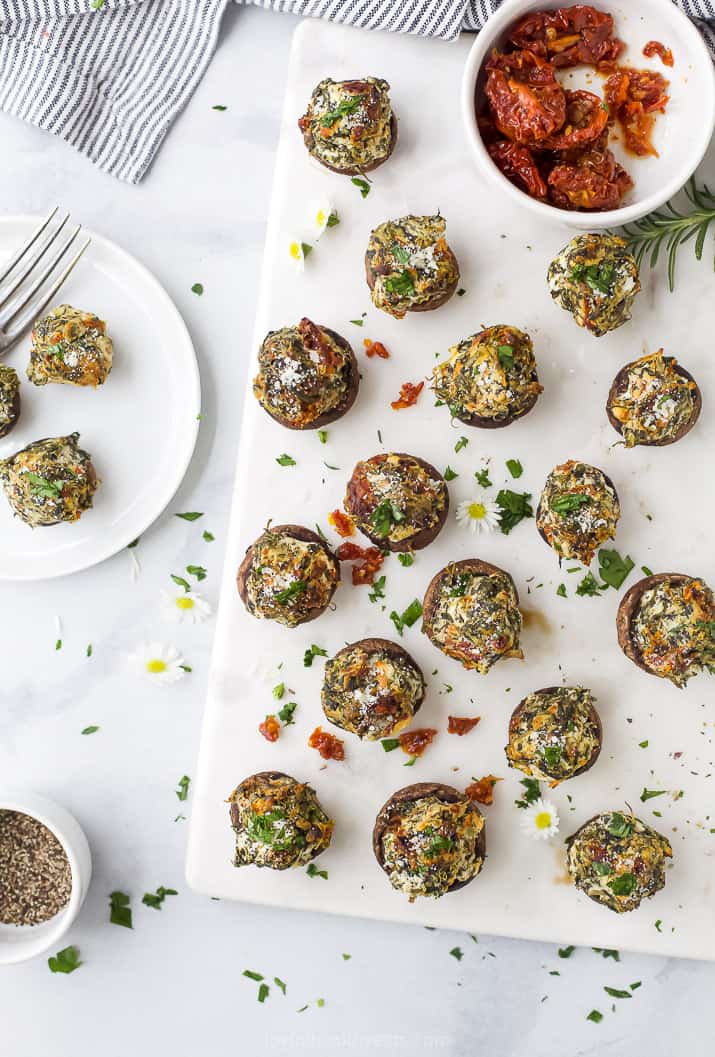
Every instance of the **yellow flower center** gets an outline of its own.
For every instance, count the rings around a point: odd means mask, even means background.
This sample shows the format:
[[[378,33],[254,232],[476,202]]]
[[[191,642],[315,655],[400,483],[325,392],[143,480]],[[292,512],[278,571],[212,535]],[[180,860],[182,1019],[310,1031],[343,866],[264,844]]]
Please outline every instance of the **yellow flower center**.
[[[300,243],[296,242],[291,242],[290,244],[289,251],[291,258],[295,260],[299,260],[302,256],[302,249]]]
[[[325,213],[323,209],[319,209],[316,215],[316,222],[318,227],[323,227],[325,224]]]
[[[480,520],[484,518],[487,512],[485,506],[480,502],[472,502],[468,508],[468,513],[470,518],[476,520]]]
[[[535,827],[540,830],[547,829],[551,826],[552,819],[550,813],[546,811],[543,811],[536,814],[535,819]]]
[[[193,599],[189,597],[185,596],[178,596],[175,600],[175,606],[181,610],[190,610],[194,607],[195,603]]]
[[[146,671],[152,674],[159,674],[164,672],[168,669],[166,664],[162,659],[154,658],[146,662]]]

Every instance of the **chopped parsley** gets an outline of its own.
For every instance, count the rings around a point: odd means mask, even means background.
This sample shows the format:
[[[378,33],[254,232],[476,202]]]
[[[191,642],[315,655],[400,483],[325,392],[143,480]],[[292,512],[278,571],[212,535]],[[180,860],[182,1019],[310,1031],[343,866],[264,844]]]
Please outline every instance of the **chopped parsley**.
[[[178,891],[164,886],[159,886],[155,893],[145,893],[142,899],[143,904],[157,910],[161,909],[166,896],[173,895],[178,895]]]
[[[206,579],[207,573],[206,569],[204,567],[196,565],[187,565],[186,570],[189,574],[196,577],[196,579],[200,582]]]
[[[418,599],[414,599],[400,616],[394,609],[390,614],[390,618],[401,637],[405,627],[412,627],[422,614],[422,605]]]
[[[488,468],[484,468],[475,472],[474,476],[481,487],[486,488],[491,487],[492,483],[489,477],[489,473]]]
[[[525,790],[522,799],[514,801],[515,805],[521,809],[527,808],[529,804],[533,803],[538,800],[541,794],[539,780],[528,777],[519,781]]]
[[[594,1009],[587,1015],[586,1019],[594,1023],[600,1023],[603,1019],[603,1015],[598,1009]]]
[[[336,210],[332,210],[328,217],[326,224],[326,228],[331,228],[339,225],[340,221],[339,215]]]
[[[320,877],[326,880],[328,879],[328,872],[325,870],[318,869],[315,864],[312,862],[307,865],[306,871],[307,875],[311,878]]]
[[[381,744],[385,752],[390,752],[396,750],[400,745],[399,738],[387,738],[381,740]]]
[[[508,489],[501,489],[497,495],[496,502],[500,508],[499,523],[502,533],[507,534],[523,519],[533,517],[533,510],[530,503],[531,493],[517,493]]]
[[[600,264],[585,265],[581,264],[574,265],[571,271],[571,278],[578,282],[584,282],[594,291],[609,295],[615,275],[615,269],[613,264],[609,262],[604,262]]]
[[[640,567],[642,571],[646,576],[650,576],[654,575],[652,570],[648,567],[644,565]]]
[[[560,746],[556,745],[545,746],[543,755],[546,763],[549,767],[557,767],[561,760],[562,756],[562,750]]]
[[[54,956],[48,957],[48,964],[49,968],[52,973],[59,973],[68,974],[79,968],[82,963],[79,959],[79,949],[75,946],[71,945],[61,950]]]
[[[276,593],[274,597],[277,602],[282,605],[288,603],[306,591],[308,586],[307,582],[302,580],[297,580],[284,589]]]
[[[392,255],[400,264],[405,265],[409,264],[410,256],[409,252],[397,242],[393,242],[390,246],[390,251]]]
[[[191,586],[188,581],[184,578],[174,574],[170,574],[171,580],[187,592],[191,591]]]
[[[630,572],[634,567],[634,562],[628,555],[623,559],[616,549],[604,549],[598,551],[599,569],[599,574],[606,585],[619,589]]]
[[[227,106],[223,105],[214,105],[211,109],[215,111],[217,111],[222,112],[228,110]]]
[[[615,998],[624,999],[629,999],[633,997],[630,991],[622,990],[607,986],[604,986],[604,991],[610,996]]]
[[[341,100],[334,109],[328,111],[320,117],[320,124],[322,128],[330,128],[342,117],[350,114],[358,109],[364,98],[364,94],[357,94],[348,99]]]
[[[192,285],[191,291],[198,296],[203,295],[204,291],[204,285],[198,282]]]
[[[451,949],[449,953],[453,957],[457,960],[461,961],[463,957],[463,952],[461,948],[457,946]]]
[[[370,522],[376,534],[381,537],[388,536],[394,524],[396,524],[404,520],[405,515],[392,503],[388,500],[384,500],[375,509],[370,519]]]
[[[506,370],[512,369],[514,365],[514,349],[509,345],[504,344],[497,347],[497,353],[500,365]]]
[[[414,555],[409,552],[402,552],[398,554],[398,560],[400,564],[404,567],[410,567],[414,562]]]
[[[566,588],[564,583],[560,583],[557,589],[556,594],[561,597],[568,597]]]
[[[110,923],[132,929],[132,912],[130,906],[130,896],[120,891],[113,891],[110,895]]]
[[[461,436],[455,445],[454,449],[455,453],[459,453],[461,450],[467,446],[469,442],[468,438]]]
[[[289,454],[284,453],[275,459],[278,464],[284,467],[296,465],[296,460],[292,458]]]
[[[590,504],[592,500],[591,496],[580,493],[564,493],[551,499],[550,504],[550,509],[562,516],[578,512],[582,506]]]
[[[364,319],[360,318],[361,319],[354,319],[348,321],[354,325],[361,327],[364,326]]]
[[[387,576],[383,575],[373,581],[372,589],[368,594],[368,598],[372,603],[385,598],[384,590]]]
[[[181,801],[186,801],[188,798],[188,794],[191,780],[188,775],[183,775],[179,780],[177,784],[178,786],[176,793],[177,798]]]
[[[635,890],[637,886],[637,881],[636,877],[633,873],[627,872],[614,877],[607,885],[613,892],[616,895],[630,896]]]
[[[32,486],[34,492],[38,495],[44,498],[55,499],[61,497],[63,482],[53,482],[28,470],[24,475]]]
[[[400,296],[408,296],[414,293],[415,289],[413,278],[409,270],[405,269],[398,274],[389,276],[384,280],[384,287],[387,292],[396,294]]]
[[[460,475],[452,469],[448,464],[443,474],[445,481],[449,482],[457,478]]]
[[[312,667],[313,661],[316,656],[325,657],[328,655],[326,650],[316,644],[312,644],[304,653],[303,662],[304,667]]]
[[[607,828],[608,833],[616,837],[628,837],[632,832],[632,823],[621,812],[612,812]]]
[[[368,180],[355,176],[350,179],[352,184],[359,188],[362,197],[366,198],[370,191],[370,184]]]
[[[600,595],[601,588],[597,581],[590,571],[586,575],[576,588],[576,594],[580,596],[596,596]]]
[[[81,730],[81,735],[90,735],[98,731],[101,728],[97,725],[90,725]]]
[[[326,444],[328,437],[328,431],[320,428],[317,432],[318,438],[321,444]]]
[[[285,683],[281,682],[274,687],[272,691],[272,696],[277,700],[281,700],[284,695],[285,691]]]
[[[645,740],[638,743],[639,747],[643,748],[644,749],[648,747],[649,743],[648,739]]]
[[[517,479],[521,477],[523,472],[523,467],[521,463],[518,459],[506,459],[506,465],[513,479]]]
[[[570,945],[563,948],[558,949],[558,954],[559,958],[566,959],[570,958],[574,951],[576,949],[574,945]]]
[[[176,513],[175,516],[184,520],[192,522],[202,517],[204,512],[189,511],[189,512]],[[132,546],[133,544],[128,545]]]
[[[294,718],[293,720],[294,713],[298,706],[296,701],[289,701],[284,704],[278,712],[278,717],[285,726],[290,725],[294,723]]]
[[[645,802],[650,799],[658,797],[665,794],[667,790],[650,790],[644,787],[640,795],[640,801]]]

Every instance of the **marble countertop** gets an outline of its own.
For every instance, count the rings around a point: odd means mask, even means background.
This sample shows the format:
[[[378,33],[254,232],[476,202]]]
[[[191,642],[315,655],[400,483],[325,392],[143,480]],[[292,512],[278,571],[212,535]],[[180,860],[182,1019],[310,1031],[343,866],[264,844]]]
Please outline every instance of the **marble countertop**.
[[[565,960],[552,946],[287,912],[212,901],[191,893],[182,877],[187,823],[175,817],[192,809],[175,798],[178,778],[194,771],[210,651],[213,622],[194,627],[165,625],[158,602],[168,574],[194,562],[209,569],[202,593],[216,603],[286,65],[295,19],[254,10],[230,10],[214,62],[142,185],[127,187],[95,170],[66,144],[0,115],[0,199],[4,213],[42,213],[58,202],[91,227],[126,247],[157,274],[183,313],[197,346],[204,396],[204,414],[196,455],[176,500],[136,547],[141,575],[133,581],[129,552],[69,579],[0,588],[4,680],[0,700],[0,775],[4,785],[29,787],[63,803],[78,816],[92,845],[95,873],[88,899],[67,940],[79,946],[84,965],[71,976],[52,975],[43,959],[2,970],[0,1052],[25,1057],[71,1053],[76,1057],[164,1054],[183,1057],[292,1052],[442,1054],[453,1057],[489,1052],[505,1057],[648,1053],[650,1057],[711,1054],[710,1001],[715,965],[624,954],[619,962],[590,950],[576,950]],[[193,673],[171,689],[143,687],[126,668],[125,655],[143,639],[169,640],[181,648]],[[108,893],[115,888],[132,894],[134,930],[109,925]],[[242,975],[244,968],[286,981],[286,996],[273,984],[266,1003],[257,1003],[257,984]],[[179,889],[160,912],[141,906],[141,895],[162,885]],[[216,536],[209,544],[171,511],[204,510],[202,525]],[[608,998],[603,985],[621,988],[641,980],[631,1001]],[[605,1014],[599,1025],[585,1020],[593,1007]],[[57,616],[62,620],[62,650],[55,650]],[[79,734],[90,723],[101,727],[91,738]],[[190,291],[196,281],[206,290],[200,299]]]

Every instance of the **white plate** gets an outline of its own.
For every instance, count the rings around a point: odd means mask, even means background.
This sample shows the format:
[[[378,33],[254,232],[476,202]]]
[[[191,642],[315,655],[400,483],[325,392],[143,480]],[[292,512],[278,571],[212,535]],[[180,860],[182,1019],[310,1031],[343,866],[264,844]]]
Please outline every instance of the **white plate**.
[[[460,76],[469,40],[450,45],[391,34],[372,34],[307,20],[295,34],[259,305],[255,348],[267,331],[308,315],[351,339],[364,377],[355,407],[329,428],[325,446],[313,431],[292,433],[268,418],[248,391],[202,746],[194,797],[187,873],[193,888],[223,898],[587,945],[711,958],[715,953],[712,679],[702,674],[683,691],[640,671],[619,651],[614,617],[625,588],[594,598],[575,596],[580,574],[562,570],[530,520],[506,536],[472,537],[454,522],[456,503],[480,491],[472,475],[489,455],[493,484],[539,495],[548,471],[571,456],[602,467],[618,486],[623,512],[614,546],[637,562],[626,586],[636,580],[640,566],[693,573],[715,582],[711,536],[715,505],[707,471],[715,445],[711,261],[695,262],[690,244],[682,249],[675,296],[667,293],[663,271],[645,271],[632,322],[600,340],[587,334],[551,300],[545,282],[548,263],[570,238],[569,230],[540,223],[480,180],[467,153],[459,118]],[[305,742],[317,723],[330,730],[319,703],[324,661],[303,668],[303,651],[314,642],[332,655],[345,643],[370,635],[396,638],[389,610],[402,611],[446,562],[479,555],[513,573],[527,618],[523,639],[525,661],[501,661],[483,678],[437,652],[416,624],[401,640],[428,676],[428,694],[415,725],[438,727],[439,736],[413,768],[404,769],[405,756],[345,734],[346,761],[325,763]],[[392,555],[386,562],[386,610],[346,579],[335,595],[336,610],[294,631],[249,617],[238,598],[234,576],[242,555],[268,520],[321,525],[335,544],[326,515],[339,504],[356,459],[381,451],[378,429],[386,450],[408,451],[460,473],[449,485],[453,512],[440,537],[404,569]],[[621,809],[626,801],[670,837],[676,854],[666,888],[634,914],[615,915],[564,883],[563,841],[533,842],[520,832],[520,773],[507,768],[503,750],[510,711],[526,693],[563,680],[592,687],[603,719],[604,749],[592,770],[549,793],[560,811],[562,838],[599,810]],[[459,786],[489,773],[502,777],[492,806],[485,808],[488,858],[474,883],[439,900],[409,900],[392,889],[372,854],[370,838],[376,812],[393,791],[415,781],[438,780]],[[510,323],[531,333],[544,391],[532,413],[505,429],[489,431],[454,424],[425,389],[416,407],[396,412],[389,408],[403,382],[421,379],[454,342],[492,323]],[[332,845],[318,861],[330,878],[231,866],[232,838],[225,799],[238,782],[255,771],[279,769],[313,784],[336,825]],[[312,165],[295,124],[313,87],[325,75],[343,79],[372,73],[389,79],[401,138],[389,163],[376,171],[366,200],[350,182]],[[370,306],[362,259],[370,229],[387,218],[432,211],[441,207],[467,292],[437,311],[394,320]],[[603,410],[610,383],[621,365],[660,345],[678,357],[703,387],[704,411],[693,432],[671,448],[624,450]],[[311,201],[323,192],[333,199],[341,224],[326,232],[297,276],[289,266],[285,233],[297,231]],[[258,723],[278,706],[270,689],[283,681],[300,707],[275,745],[259,736]],[[483,716],[477,728],[463,739],[446,733],[447,714]],[[362,339],[383,340],[392,356],[386,361],[364,357]],[[506,458],[520,458],[525,474],[513,482],[504,466]],[[686,793],[639,802],[643,787]],[[274,461],[285,451],[298,465],[284,469]],[[455,443],[464,434],[470,445],[455,454]],[[366,311],[364,328],[349,324]],[[700,179],[713,176],[712,157]],[[563,580],[569,597],[555,594]]]
[[[14,516],[4,496],[0,494],[0,580],[38,580],[76,572],[106,559],[143,533],[165,508],[181,482],[195,447],[200,409],[200,381],[192,341],[178,310],[155,278],[137,260],[105,238],[90,232],[92,243],[58,296],[58,302],[92,311],[105,320],[114,343],[114,365],[107,382],[96,390],[53,384],[37,388],[26,380],[25,369],[29,360],[29,335],[7,355],[6,361],[21,377],[22,412],[16,428],[0,442],[0,459],[41,438],[80,432],[80,446],[90,453],[101,482],[92,507],[78,522],[32,529]],[[0,262],[8,258],[38,224],[38,217],[0,218]]]

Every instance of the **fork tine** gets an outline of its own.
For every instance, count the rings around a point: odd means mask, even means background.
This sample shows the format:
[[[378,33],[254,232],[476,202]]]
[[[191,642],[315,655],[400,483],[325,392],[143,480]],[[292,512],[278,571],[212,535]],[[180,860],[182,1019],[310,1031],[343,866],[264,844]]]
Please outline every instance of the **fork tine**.
[[[0,313],[0,330],[4,329],[31,301],[33,297],[49,278],[54,270],[61,262],[66,253],[74,242],[82,228],[79,224],[72,233],[39,273],[29,289],[22,289],[16,298],[9,303],[4,304]],[[41,257],[34,263],[41,264]],[[33,264],[32,273],[37,271]]]
[[[40,315],[53,299],[77,264],[91,242],[91,238],[87,238],[65,269],[59,275],[47,292],[42,294],[38,300],[31,304],[24,303],[10,319],[14,319],[24,306],[25,310],[16,323],[12,330],[5,332],[9,344],[4,348],[9,348],[19,340],[25,331]],[[73,241],[80,228],[69,242]]]
[[[61,221],[59,225],[47,240],[42,245],[39,252],[35,254],[21,273],[15,277],[10,286],[3,292],[0,298],[0,308],[5,310],[0,315],[0,327],[4,321],[11,317],[12,312],[7,312],[11,304],[10,300],[11,296],[38,267],[46,253],[55,242],[69,220],[68,212]]]
[[[56,206],[31,236],[24,246],[20,248],[10,261],[5,266],[5,270],[0,275],[0,282],[2,282],[31,248],[47,227],[58,211],[58,207]]]

